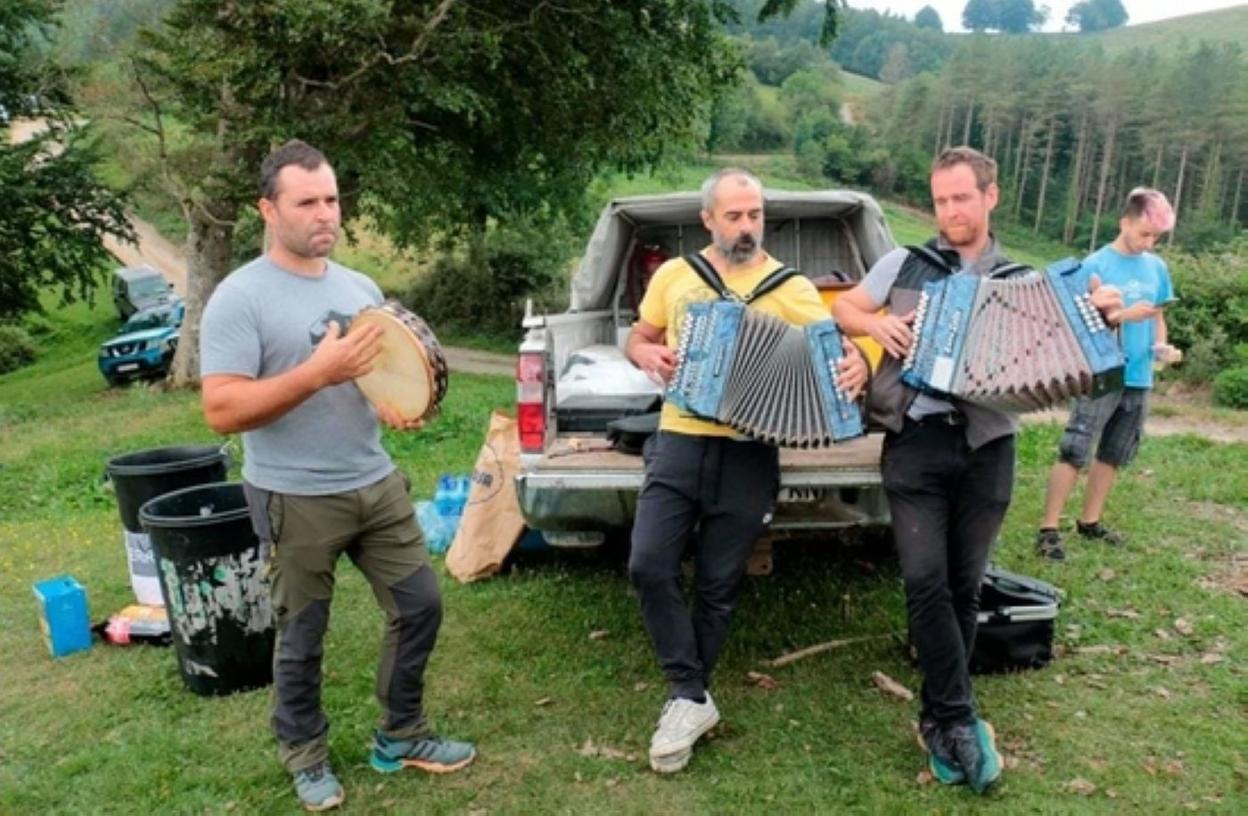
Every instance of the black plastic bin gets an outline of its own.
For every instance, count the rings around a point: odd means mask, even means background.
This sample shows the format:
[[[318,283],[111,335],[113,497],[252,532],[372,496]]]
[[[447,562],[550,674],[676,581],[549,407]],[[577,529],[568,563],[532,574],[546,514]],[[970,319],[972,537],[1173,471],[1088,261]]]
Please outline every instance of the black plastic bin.
[[[162,595],[150,541],[139,520],[139,510],[145,503],[158,496],[191,486],[225,481],[227,475],[228,456],[219,445],[185,445],[139,451],[114,457],[107,462],[106,471],[113,484],[122,523],[132,586],[137,600],[144,604],[160,604]]]
[[[222,695],[263,686],[271,682],[274,632],[265,556],[251,526],[242,484],[222,482],[183,489],[156,498],[143,505],[138,515],[151,536],[180,671],[186,686],[200,695]]]

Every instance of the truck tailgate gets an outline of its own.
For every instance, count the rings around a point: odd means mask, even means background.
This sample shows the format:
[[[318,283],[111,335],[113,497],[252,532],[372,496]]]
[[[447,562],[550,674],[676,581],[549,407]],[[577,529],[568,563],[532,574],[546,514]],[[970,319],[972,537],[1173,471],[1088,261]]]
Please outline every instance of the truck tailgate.
[[[836,486],[864,486],[880,484],[879,464],[883,434],[874,433],[827,448],[806,450],[780,449],[781,487]],[[612,451],[585,451],[543,456],[526,469],[529,478],[542,483],[558,480],[584,487],[596,483],[602,487],[639,487],[643,468],[642,456]]]

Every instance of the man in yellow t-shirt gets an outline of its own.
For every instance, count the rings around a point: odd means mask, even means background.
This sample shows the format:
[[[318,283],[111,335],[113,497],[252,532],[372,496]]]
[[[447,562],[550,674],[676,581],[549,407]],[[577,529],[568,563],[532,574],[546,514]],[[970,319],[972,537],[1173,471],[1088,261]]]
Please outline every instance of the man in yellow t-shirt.
[[[645,443],[645,478],[639,495],[632,537],[629,572],[640,599],[641,614],[671,689],[650,744],[650,766],[659,773],[677,772],[688,764],[694,743],[717,723],[720,715],[708,691],[710,676],[723,643],[751,548],[771,519],[779,482],[778,450],[772,445],[740,438],[730,427],[686,415],[670,402],[664,405],[659,431]],[[763,251],[763,193],[760,181],[744,170],[729,167],[712,175],[702,186],[702,220],[713,241],[702,253],[729,289],[743,297],[783,265]],[[649,284],[625,350],[631,360],[654,378],[669,381],[676,365],[677,333],[689,304],[719,297],[683,259],[675,259],[661,266]],[[750,303],[750,307],[801,326],[831,317],[811,281],[796,275]],[[838,377],[838,386],[855,397],[867,381],[868,368],[858,349],[848,342]],[[680,585],[682,552],[696,529],[693,611],[687,607]]]

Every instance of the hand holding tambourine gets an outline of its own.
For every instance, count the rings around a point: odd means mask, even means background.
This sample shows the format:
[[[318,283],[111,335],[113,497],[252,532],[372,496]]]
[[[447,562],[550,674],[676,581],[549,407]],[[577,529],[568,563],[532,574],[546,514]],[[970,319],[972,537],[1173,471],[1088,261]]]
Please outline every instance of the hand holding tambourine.
[[[381,351],[373,361],[371,371],[355,378],[356,384],[376,410],[380,419],[391,427],[402,429],[417,429],[435,415],[447,391],[448,369],[440,344],[426,322],[394,300],[387,300],[383,305],[364,309],[351,322],[348,338],[360,332],[381,331]]]

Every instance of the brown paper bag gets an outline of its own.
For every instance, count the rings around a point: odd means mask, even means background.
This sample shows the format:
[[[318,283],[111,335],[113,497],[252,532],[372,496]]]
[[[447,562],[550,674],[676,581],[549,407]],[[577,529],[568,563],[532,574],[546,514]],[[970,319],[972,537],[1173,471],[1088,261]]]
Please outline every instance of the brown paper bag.
[[[461,520],[446,558],[446,565],[451,574],[462,582],[469,582],[490,576],[498,572],[505,558],[519,539],[525,527],[519,508],[514,481],[519,469],[519,443],[517,421],[503,413],[496,411],[491,416],[490,426],[472,473],[472,483]]]

